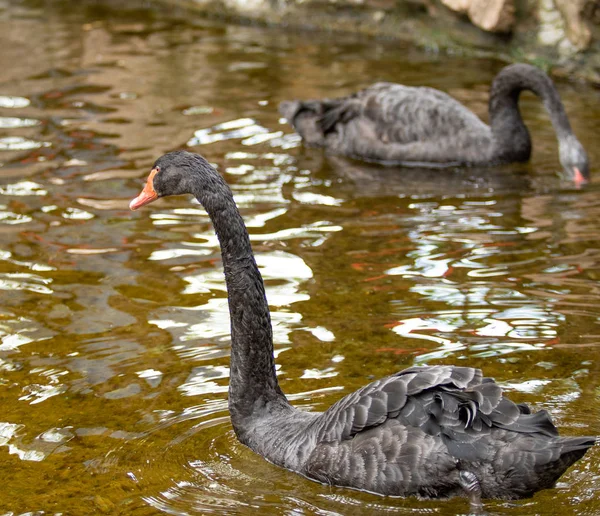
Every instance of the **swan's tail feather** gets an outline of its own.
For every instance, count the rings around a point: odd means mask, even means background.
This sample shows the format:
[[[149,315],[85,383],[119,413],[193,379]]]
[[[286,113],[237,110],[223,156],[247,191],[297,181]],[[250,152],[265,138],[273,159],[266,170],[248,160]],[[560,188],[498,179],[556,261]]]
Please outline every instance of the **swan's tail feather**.
[[[347,99],[322,99],[324,100],[292,101],[282,101],[279,106],[279,111],[308,144],[320,146],[324,145],[326,135],[334,130],[337,124],[347,122],[358,113],[355,104]]]
[[[538,433],[550,437],[554,437],[558,436],[558,431],[552,421],[547,411],[541,410],[535,413],[531,413],[523,412],[521,407],[518,408],[521,412],[517,420],[508,424],[496,423],[496,426],[511,431],[523,433]]]
[[[579,455],[573,462],[583,456],[588,449],[599,444],[599,437],[564,437],[560,438],[561,446],[561,456],[572,454],[577,454]]]
[[[347,99],[343,99],[339,101],[326,106],[323,114],[319,120],[319,124],[324,134],[326,134],[334,130],[336,125],[342,123],[343,125],[359,114],[359,107],[356,103]]]
[[[508,453],[499,453],[501,467],[496,471],[504,473],[512,472],[505,476],[506,484],[498,491],[499,484],[485,482],[485,496],[492,498],[525,498],[530,497],[539,490],[553,488],[562,475],[575,463],[582,458],[590,447],[598,440],[594,437],[559,437],[549,440],[545,437],[537,438],[532,441],[529,435],[523,440],[513,442],[518,446],[513,446]]]
[[[298,100],[281,102],[279,106],[279,111],[309,145],[322,146],[324,145],[325,136],[318,122],[324,111],[326,109],[327,101],[299,101]]]
[[[596,437],[560,437],[558,443],[560,456],[554,466],[549,468],[554,469],[558,474],[555,479],[555,481],[572,465],[583,457],[588,450],[590,448],[598,443],[599,439]]]
[[[552,484],[557,481],[560,477],[569,467],[582,458],[591,447],[598,443],[598,437],[564,437],[559,439],[560,455],[557,461],[544,467],[546,473],[552,477]]]

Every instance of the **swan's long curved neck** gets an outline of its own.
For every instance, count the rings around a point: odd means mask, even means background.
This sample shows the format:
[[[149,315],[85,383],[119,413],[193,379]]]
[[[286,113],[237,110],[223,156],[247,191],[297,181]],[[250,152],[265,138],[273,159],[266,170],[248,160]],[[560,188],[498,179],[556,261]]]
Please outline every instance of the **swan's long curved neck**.
[[[229,399],[230,413],[234,428],[239,435],[242,421],[256,413],[268,404],[288,404],[287,400],[279,387],[275,372],[271,321],[262,278],[253,255],[249,238],[245,225],[234,201],[230,190],[223,179],[215,172],[216,178],[210,191],[204,186],[193,193],[209,214],[220,242],[227,289],[231,324],[231,353]]]
[[[531,142],[528,131],[523,121],[519,110],[518,103],[520,92],[524,90],[531,91],[541,98],[548,113],[560,143],[572,135],[571,127],[558,93],[550,79],[543,73],[534,67],[527,65],[514,65],[505,68],[495,78],[491,89],[489,105],[490,123],[496,146],[496,154],[500,159],[507,158],[514,160],[527,160],[531,153]]]

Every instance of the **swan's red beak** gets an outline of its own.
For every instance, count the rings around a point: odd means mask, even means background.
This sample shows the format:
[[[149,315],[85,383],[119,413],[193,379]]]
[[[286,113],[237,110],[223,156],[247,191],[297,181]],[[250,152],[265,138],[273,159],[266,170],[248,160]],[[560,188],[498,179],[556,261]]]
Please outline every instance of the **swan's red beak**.
[[[576,188],[580,188],[581,186],[586,184],[588,181],[577,167],[574,167],[574,176],[573,178]]]
[[[135,210],[143,206],[152,202],[158,198],[158,195],[154,189],[153,182],[154,176],[158,173],[159,169],[155,168],[151,172],[148,178],[145,186],[140,194],[135,198],[131,201],[129,206],[131,210]]]

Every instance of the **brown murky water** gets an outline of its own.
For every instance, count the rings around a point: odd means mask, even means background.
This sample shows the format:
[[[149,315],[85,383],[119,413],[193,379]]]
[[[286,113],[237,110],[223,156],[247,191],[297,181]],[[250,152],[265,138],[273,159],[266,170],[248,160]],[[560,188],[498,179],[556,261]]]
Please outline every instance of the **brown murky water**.
[[[367,382],[413,364],[456,363],[481,367],[505,386],[513,398],[549,410],[565,435],[600,434],[600,200],[598,182],[579,192],[559,181],[556,141],[544,110],[532,95],[521,102],[536,145],[532,163],[491,170],[396,170],[364,165],[303,148],[289,127],[281,122],[275,106],[281,99],[344,94],[379,79],[444,88],[485,118],[488,84],[501,65],[493,61],[453,58],[392,45],[196,21],[193,26],[152,12],[104,10],[71,2],[10,2],[0,1],[0,234],[0,445],[0,514],[321,514],[457,514],[466,511],[466,502],[392,499],[320,485],[271,465],[236,442],[227,416],[228,317],[218,244],[205,212],[186,198],[172,198],[135,213],[127,211],[128,200],[138,193],[154,159],[167,150],[188,146],[214,162],[230,183],[250,230],[271,305],[281,386],[298,407],[319,410]],[[489,502],[492,515],[600,514],[600,449],[594,449],[564,477],[558,487],[523,502]],[[574,127],[595,164],[600,163],[600,93],[586,86],[559,85]]]

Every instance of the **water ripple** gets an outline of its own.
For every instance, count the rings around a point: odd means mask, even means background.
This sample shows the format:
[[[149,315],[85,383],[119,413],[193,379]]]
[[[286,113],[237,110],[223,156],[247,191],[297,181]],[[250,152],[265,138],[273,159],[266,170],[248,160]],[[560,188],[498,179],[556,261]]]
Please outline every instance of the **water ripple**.
[[[28,127],[33,127],[41,124],[40,120],[24,118],[11,117],[0,117],[0,128],[5,129],[10,129]]]
[[[43,147],[48,147],[52,144],[49,142],[41,142],[29,139],[23,137],[13,136],[8,137],[4,137],[0,138],[0,151],[20,151],[36,149]]]
[[[42,185],[32,181],[21,181],[17,183],[0,186],[0,194],[12,196],[27,196],[32,195],[43,196],[49,194]]]
[[[12,96],[0,95],[0,108],[11,108],[15,109],[27,107],[30,103],[29,99],[22,97]]]
[[[279,132],[270,134],[268,129],[260,125],[254,120],[250,118],[243,118],[222,123],[209,128],[198,130],[194,132],[194,137],[185,144],[189,147],[200,145],[205,145],[220,141],[241,138],[244,145],[251,145],[274,138],[280,137],[283,133]]]

